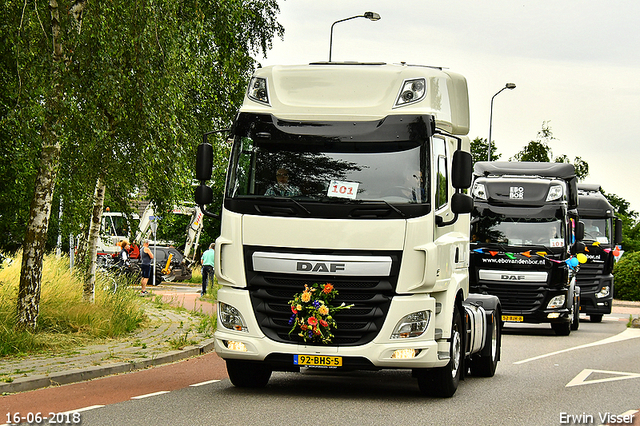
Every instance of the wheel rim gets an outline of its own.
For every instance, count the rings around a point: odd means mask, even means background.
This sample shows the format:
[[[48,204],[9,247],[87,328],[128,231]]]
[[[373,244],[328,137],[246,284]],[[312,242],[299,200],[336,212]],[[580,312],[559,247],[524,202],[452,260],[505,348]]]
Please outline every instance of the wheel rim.
[[[461,337],[457,325],[456,326],[453,331],[452,348],[452,354],[453,358],[452,361],[452,372],[451,370],[452,377],[456,377],[460,366],[461,342]]]
[[[497,319],[493,317],[492,338],[492,342],[491,340],[492,348],[492,358],[494,361],[497,357],[498,341],[498,335]]]

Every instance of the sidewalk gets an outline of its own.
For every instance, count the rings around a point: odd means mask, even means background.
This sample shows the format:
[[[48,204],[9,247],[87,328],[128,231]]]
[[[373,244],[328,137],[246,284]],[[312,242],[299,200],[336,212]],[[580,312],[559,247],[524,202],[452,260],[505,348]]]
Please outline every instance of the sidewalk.
[[[0,382],[0,395],[8,393],[22,392],[50,386],[79,382],[109,375],[134,371],[177,361],[215,350],[213,337],[198,332],[199,318],[192,314],[193,310],[211,314],[215,311],[211,303],[199,300],[200,286],[175,283],[165,283],[161,286],[149,288],[154,295],[162,295],[164,301],[173,305],[185,308],[184,310],[159,309],[150,304],[146,308],[146,312],[150,319],[150,325],[129,337],[94,345],[86,346],[62,355],[39,355],[22,358],[0,359],[0,373],[5,374],[2,379],[9,378],[10,382]],[[636,318],[640,313],[640,302],[614,301],[613,313],[631,314]],[[173,350],[168,342],[186,337],[193,344],[180,350]]]
[[[149,325],[130,336],[84,347],[58,355],[36,355],[23,358],[0,359],[0,395],[8,393],[22,392],[50,386],[79,382],[109,375],[123,373],[181,360],[214,350],[213,337],[199,332],[200,318],[193,314],[193,310],[211,314],[215,311],[211,303],[199,300],[200,285],[176,285],[172,283],[165,283],[157,287],[148,287],[152,295],[161,295],[166,303],[185,308],[185,310],[158,308],[150,304],[144,308],[149,320]],[[191,344],[179,350],[172,348],[171,342],[186,342]]]

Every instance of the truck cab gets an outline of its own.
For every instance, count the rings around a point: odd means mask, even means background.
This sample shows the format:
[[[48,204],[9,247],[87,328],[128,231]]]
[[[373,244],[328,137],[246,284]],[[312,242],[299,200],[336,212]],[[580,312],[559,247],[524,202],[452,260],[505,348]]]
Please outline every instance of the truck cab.
[[[277,66],[258,69],[250,82],[245,99],[227,139],[232,146],[221,218],[221,235],[216,241],[215,273],[222,286],[218,293],[218,328],[215,335],[216,353],[226,360],[230,380],[237,386],[265,386],[272,371],[297,371],[309,369],[375,370],[388,368],[411,369],[423,394],[451,397],[468,368],[481,375],[493,375],[500,353],[499,302],[496,297],[468,296],[469,213],[473,202],[463,191],[471,183],[471,160],[467,136],[469,123],[466,79],[458,74],[431,67],[400,65],[328,62],[297,66]],[[197,178],[203,183],[196,191],[196,202],[204,208],[211,200],[211,189],[204,184],[211,176],[211,146],[205,143],[198,150]],[[325,303],[325,292],[335,297],[333,304]],[[324,307],[336,311],[335,316],[320,313]],[[317,312],[313,317],[301,318],[302,312]],[[297,300],[310,294],[307,305]]]
[[[584,238],[586,262],[580,265],[577,276],[577,282],[581,290],[581,313],[587,314],[592,322],[601,322],[604,314],[611,313],[614,289],[614,277],[612,273],[614,264],[613,250],[622,240],[622,225],[620,219],[616,218],[614,209],[600,191],[600,185],[594,184],[578,184],[578,210],[581,221],[584,225]]]
[[[557,163],[515,162],[477,162],[474,167],[474,178],[472,189],[474,204],[471,223],[470,287],[472,292],[499,296],[502,306],[502,320],[506,322],[549,323],[557,335],[567,335],[579,326],[579,290],[575,283],[575,268],[569,263],[576,240],[576,230],[579,226],[577,212],[577,182],[573,165]]]

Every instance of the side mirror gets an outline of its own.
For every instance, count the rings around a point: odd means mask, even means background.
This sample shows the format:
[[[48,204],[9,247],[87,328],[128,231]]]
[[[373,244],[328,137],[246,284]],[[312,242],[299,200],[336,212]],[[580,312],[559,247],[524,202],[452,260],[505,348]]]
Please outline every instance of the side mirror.
[[[622,244],[622,221],[620,218],[616,218],[615,221],[615,236],[614,245],[618,245]]]
[[[198,147],[197,151],[196,164],[196,179],[202,182],[210,180],[212,175],[213,161],[213,148],[211,144],[207,143],[201,143]]]
[[[195,200],[196,204],[200,206],[204,206],[210,204],[213,200],[213,192],[212,188],[205,185],[201,183],[195,190]]]
[[[454,152],[452,163],[452,186],[457,189],[469,188],[471,186],[472,176],[472,157],[470,153],[465,151],[458,150]]]
[[[455,214],[460,214],[471,213],[473,209],[473,199],[468,195],[461,193],[456,193],[452,195],[451,204],[451,211]]]
[[[576,241],[580,241],[584,240],[584,233],[585,227],[583,222],[579,221],[576,224],[575,235]]]

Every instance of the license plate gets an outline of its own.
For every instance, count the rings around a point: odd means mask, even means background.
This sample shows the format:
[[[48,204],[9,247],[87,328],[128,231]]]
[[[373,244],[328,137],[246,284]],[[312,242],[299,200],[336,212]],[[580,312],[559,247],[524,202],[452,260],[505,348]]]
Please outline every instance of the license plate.
[[[504,315],[502,315],[502,321],[509,322],[523,322],[524,320],[523,316]]]
[[[338,367],[342,366],[342,357],[336,356],[305,355],[293,355],[293,361],[294,365],[320,366],[329,367]]]

